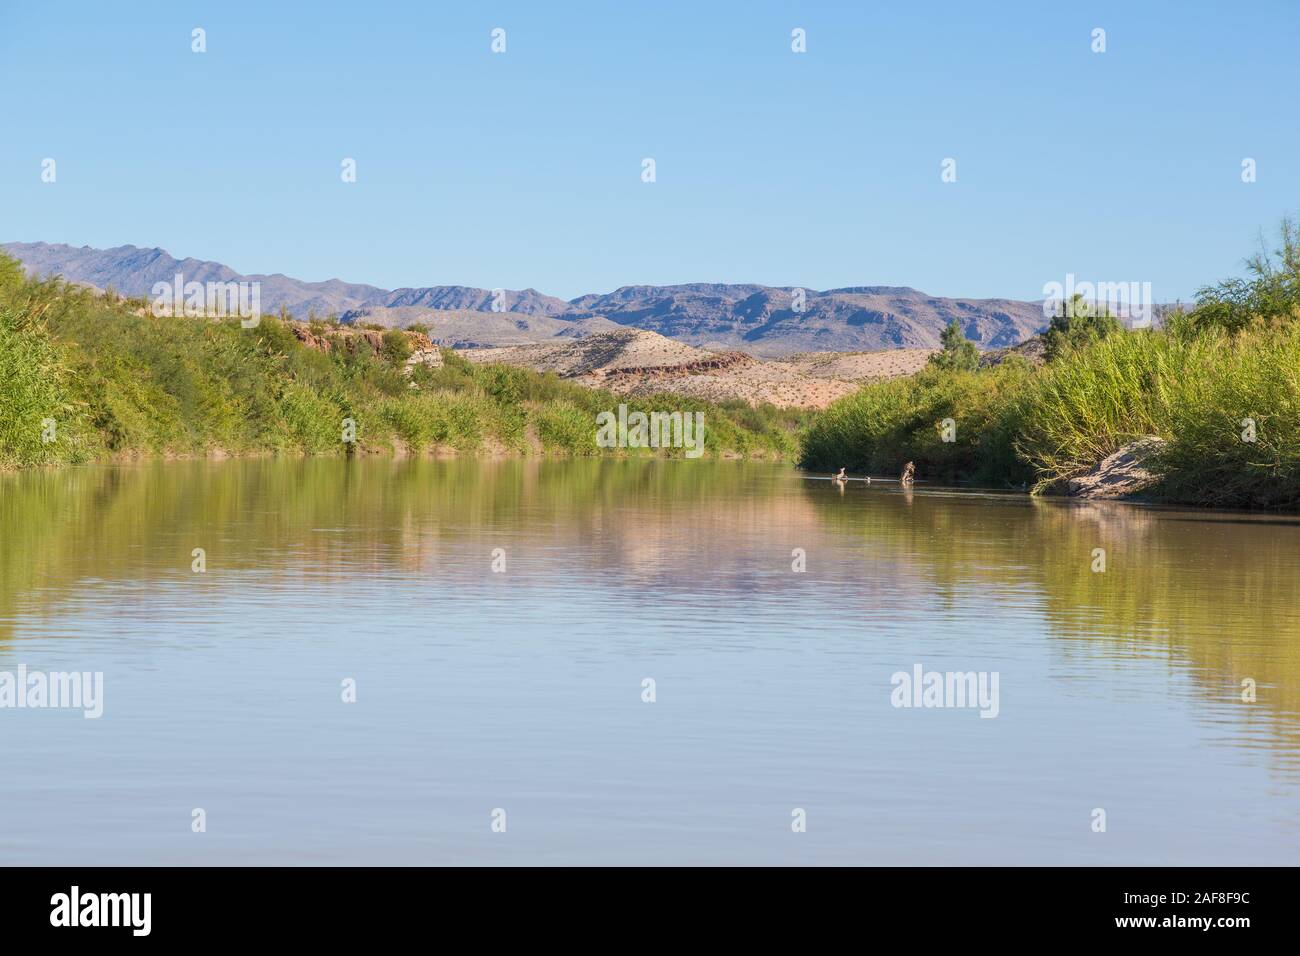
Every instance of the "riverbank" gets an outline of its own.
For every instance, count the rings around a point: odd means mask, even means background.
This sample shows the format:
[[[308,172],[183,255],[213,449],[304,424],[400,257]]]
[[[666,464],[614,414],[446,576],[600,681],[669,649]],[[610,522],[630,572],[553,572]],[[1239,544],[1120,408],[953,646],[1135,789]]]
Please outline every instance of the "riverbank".
[[[869,386],[825,410],[804,436],[801,465],[818,470],[849,469],[892,475],[907,461],[915,461],[919,476],[932,480],[969,480],[996,487],[1028,487],[1040,492],[1070,493],[1088,485],[1102,464],[1117,453],[1145,442],[1153,450],[1141,461],[1151,480],[1132,490],[1145,499],[1198,506],[1295,510],[1300,507],[1300,328],[1262,324],[1233,334],[1221,329],[1178,328],[1125,332],[1072,351],[1037,369],[1018,361],[972,372],[929,370],[910,379]]]
[[[424,455],[684,456],[688,448],[599,448],[595,442],[597,414],[627,405],[630,413],[703,414],[706,426],[703,456],[790,459],[796,454],[796,432],[807,413],[670,396],[624,397],[558,380],[557,376],[498,365],[476,365],[445,349],[432,362],[410,362],[423,337],[415,331],[360,335],[321,322],[318,335],[305,342],[285,318],[263,316],[256,328],[244,329],[237,318],[154,317],[142,304],[57,283],[26,280],[18,263],[0,256],[0,468],[148,458],[377,454]]]
[[[1164,502],[1221,508],[1300,509],[1300,227],[1283,219],[1279,249],[1262,251],[1249,260],[1250,276],[1201,289],[1195,308],[1166,315],[1160,329],[1125,330],[1115,318],[1080,300],[1064,303],[1042,340],[1044,361],[1037,365],[1015,355],[984,369],[956,326],[945,358],[911,378],[868,386],[830,406],[803,435],[801,466],[821,470],[848,469],[895,475],[907,460],[916,462],[918,476],[932,480],[968,480],[996,487],[1027,487],[1039,492],[1091,494],[1099,489]]]

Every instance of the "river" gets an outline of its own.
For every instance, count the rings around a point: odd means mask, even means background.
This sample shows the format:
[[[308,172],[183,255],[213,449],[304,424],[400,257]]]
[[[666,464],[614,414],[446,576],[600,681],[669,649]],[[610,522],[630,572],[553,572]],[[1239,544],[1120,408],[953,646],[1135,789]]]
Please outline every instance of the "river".
[[[207,460],[85,467],[0,476],[0,674],[66,674],[103,675],[97,705],[0,707],[0,864],[767,864],[1266,864],[1300,859],[1300,523],[1297,519],[1033,499],[1023,495],[809,481],[787,465],[716,461]]]

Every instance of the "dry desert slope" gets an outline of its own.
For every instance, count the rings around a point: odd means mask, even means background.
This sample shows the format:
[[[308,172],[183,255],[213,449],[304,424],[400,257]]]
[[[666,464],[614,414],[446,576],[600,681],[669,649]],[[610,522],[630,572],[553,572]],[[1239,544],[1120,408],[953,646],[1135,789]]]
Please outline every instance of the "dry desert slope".
[[[755,404],[768,403],[781,407],[823,408],[834,400],[855,391],[861,383],[912,374],[923,367],[931,350],[916,348],[853,353],[805,353],[777,361],[764,361],[740,351],[712,351],[691,346],[649,331],[622,329],[564,341],[466,350],[459,353],[475,363],[500,362],[555,374],[588,386],[604,388],[619,394],[633,395],[666,392],[715,401],[739,399]]]

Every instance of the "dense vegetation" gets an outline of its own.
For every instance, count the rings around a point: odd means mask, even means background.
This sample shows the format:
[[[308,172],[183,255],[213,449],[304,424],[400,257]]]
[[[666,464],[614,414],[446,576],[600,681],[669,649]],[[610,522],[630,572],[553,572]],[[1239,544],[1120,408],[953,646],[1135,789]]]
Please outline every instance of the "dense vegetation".
[[[909,459],[926,478],[1049,489],[1095,468],[1105,457],[1134,440],[1154,434],[1165,443],[1148,464],[1160,479],[1151,497],[1191,504],[1292,509],[1300,506],[1300,236],[1291,221],[1283,221],[1280,248],[1249,259],[1250,277],[1203,288],[1194,309],[1168,317],[1161,329],[1127,331],[1103,314],[1051,324],[1047,364],[1036,370],[1017,357],[972,373],[958,361],[939,361],[912,378],[871,385],[827,408],[804,434],[803,466],[827,470],[842,467],[893,475]],[[961,348],[950,336],[944,351]]]
[[[713,404],[670,395],[631,400],[528,371],[496,365],[472,365],[447,350],[443,367],[405,366],[412,346],[403,332],[384,332],[377,349],[358,335],[352,348],[324,352],[301,344],[283,317],[264,316],[256,329],[243,329],[237,320],[153,316],[143,302],[96,294],[57,282],[27,280],[18,262],[0,256],[0,468],[75,462],[122,456],[189,456],[218,450],[230,454],[285,453],[318,455],[401,449],[597,455],[595,415],[625,402],[632,410],[704,412],[706,456],[733,454],[771,457],[792,454],[801,414],[739,403]],[[344,443],[344,420],[356,422],[356,445]],[[654,454],[651,450],[614,450],[613,454]],[[658,453],[681,456],[680,448]]]
[[[596,456],[595,415],[623,402],[640,411],[703,411],[707,428],[706,455],[788,456],[804,414],[732,402],[716,404],[667,395],[629,400],[533,372],[497,365],[475,365],[446,350],[442,366],[406,365],[412,341],[397,331],[326,353],[300,343],[283,316],[243,330],[236,319],[156,318],[140,303],[25,277],[18,263],[0,256],[0,469],[122,456],[281,453],[320,455],[395,449]],[[1300,509],[1300,230],[1284,220],[1279,248],[1251,257],[1248,276],[1205,287],[1192,310],[1167,316],[1161,328],[1128,332],[1104,312],[1062,308],[1043,337],[1047,361],[1038,368],[1015,354],[982,368],[957,325],[948,328],[935,361],[916,376],[867,386],[815,416],[802,435],[803,466],[894,474],[911,459],[923,478],[1047,490],[1092,470],[1111,452],[1148,435],[1163,440],[1149,464],[1160,480],[1150,495],[1167,501],[1222,506]],[[341,428],[348,418],[356,423],[356,445],[344,443]],[[316,323],[315,331],[330,334],[337,327]]]
[[[1018,457],[1014,445],[1017,428],[1014,404],[1032,373],[1025,362],[1011,362],[981,371],[947,371],[931,367],[914,376],[868,385],[855,393],[834,403],[817,417],[804,436],[802,466],[829,471],[845,465],[852,471],[895,476],[906,461],[913,461],[926,480],[970,480],[985,484],[1019,484],[1033,478],[1032,468]]]
[[[1048,361],[1052,361],[1072,351],[1092,344],[1109,336],[1123,331],[1123,326],[1119,320],[1110,315],[1105,305],[1096,306],[1084,300],[1082,295],[1077,294],[1068,302],[1061,302],[1050,319],[1048,327],[1043,334],[1044,354]]]

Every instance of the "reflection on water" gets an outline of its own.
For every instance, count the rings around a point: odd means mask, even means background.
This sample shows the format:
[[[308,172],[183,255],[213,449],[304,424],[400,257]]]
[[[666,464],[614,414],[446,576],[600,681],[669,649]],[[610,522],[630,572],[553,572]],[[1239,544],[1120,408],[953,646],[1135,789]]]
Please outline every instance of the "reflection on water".
[[[1292,520],[1037,500],[1010,496],[807,481],[786,467],[729,462],[194,461],[0,476],[0,670],[103,671],[104,717],[88,721],[72,710],[0,709],[0,861],[14,863],[670,863],[1292,863],[1300,846],[1300,526]],[[962,709],[894,709],[890,676],[919,664],[928,670],[998,672],[1001,700],[996,720]],[[807,833],[790,832],[793,809],[807,811]],[[207,832],[191,833],[192,809],[206,811]],[[1093,808],[1106,809],[1107,832],[1092,832]],[[491,832],[493,809],[506,810],[507,832]],[[341,702],[346,679],[356,680],[357,702]],[[191,570],[196,548],[205,552],[206,573]],[[642,701],[644,679],[655,680],[655,702]]]

